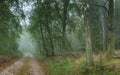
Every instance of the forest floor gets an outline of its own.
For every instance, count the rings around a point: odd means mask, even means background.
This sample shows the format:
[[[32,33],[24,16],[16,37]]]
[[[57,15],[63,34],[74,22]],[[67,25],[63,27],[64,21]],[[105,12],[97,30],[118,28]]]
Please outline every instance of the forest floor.
[[[15,63],[15,60],[16,62],[18,58],[15,58],[11,59],[10,56],[0,56],[0,71],[4,70],[4,69],[14,63]]]
[[[116,51],[115,53],[115,57],[109,61],[107,61],[105,57],[105,52],[104,54],[102,53],[103,54],[94,53],[94,65],[91,67],[89,67],[87,66],[85,61],[86,61],[85,55],[84,53],[82,54],[76,54],[61,56],[57,56],[46,58],[42,58],[44,59],[39,61],[43,63],[43,66],[45,70],[46,75],[120,75],[120,51]]]
[[[25,53],[23,57],[18,59],[14,59],[5,63],[1,64],[0,65],[0,75],[120,75],[120,51],[116,51],[118,52],[115,52],[115,57],[109,61],[109,62],[104,59],[105,55],[104,57],[105,54],[100,55],[98,54],[94,54],[94,65],[91,67],[86,66],[85,61],[85,54],[73,54],[61,56],[47,57],[41,57],[38,53],[39,58],[37,58],[37,56],[27,53]],[[2,57],[0,58],[4,58],[4,59],[6,58]],[[8,59],[7,57],[6,60]]]
[[[27,54],[23,54],[25,55],[21,58],[17,60],[11,61],[10,65],[7,64],[9,63],[5,64],[8,65],[3,68],[5,69],[1,69],[0,74],[1,75],[44,75],[44,73],[40,65],[36,59],[35,61],[35,59],[32,55],[32,54],[25,53]],[[4,66],[0,66],[0,68],[2,67]]]

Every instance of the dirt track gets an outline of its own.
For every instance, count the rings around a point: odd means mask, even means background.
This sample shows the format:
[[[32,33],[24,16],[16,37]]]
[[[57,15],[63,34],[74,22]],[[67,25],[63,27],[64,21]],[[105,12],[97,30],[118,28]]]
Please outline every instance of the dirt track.
[[[28,63],[27,63],[29,66],[28,70],[29,69],[28,71],[30,72],[28,73],[27,74],[27,75],[40,75],[44,75],[44,74],[40,65],[39,64],[34,58],[31,54],[24,54],[23,58],[22,58],[14,63],[10,66],[5,69],[1,72],[0,71],[0,75],[21,75],[19,74],[18,74],[21,69],[22,71],[20,72],[25,72],[23,70],[25,69],[21,67],[24,67],[22,66],[26,67],[28,66],[26,66],[24,65],[26,61],[24,60],[28,60]],[[26,74],[26,73],[21,73],[25,75],[26,75]]]

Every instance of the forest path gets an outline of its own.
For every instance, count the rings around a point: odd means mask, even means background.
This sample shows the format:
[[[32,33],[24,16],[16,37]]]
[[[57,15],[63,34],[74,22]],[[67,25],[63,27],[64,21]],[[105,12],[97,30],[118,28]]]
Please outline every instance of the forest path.
[[[42,69],[36,60],[32,59],[31,61],[30,59],[30,75],[44,75],[44,71],[43,73]]]
[[[44,75],[44,73],[41,67],[37,61],[37,59],[36,61],[33,55],[29,53],[25,53],[23,57],[14,63],[10,66],[5,69],[1,72],[0,71],[0,75]]]

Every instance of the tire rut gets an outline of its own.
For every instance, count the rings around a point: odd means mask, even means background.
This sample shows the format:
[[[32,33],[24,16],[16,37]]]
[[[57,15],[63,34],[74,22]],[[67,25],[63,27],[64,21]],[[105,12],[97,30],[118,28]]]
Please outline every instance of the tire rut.
[[[45,75],[42,68],[32,55],[33,54],[25,54],[24,57],[14,63],[10,66],[5,69],[1,72],[0,71],[0,75]]]
[[[44,75],[44,73],[41,67],[36,60],[35,61],[34,59],[30,61],[30,75]]]
[[[22,59],[19,60],[14,63],[14,64],[9,67],[8,67],[4,70],[1,72],[0,71],[0,75],[14,75],[18,70],[18,69],[22,67],[24,63],[24,60]]]

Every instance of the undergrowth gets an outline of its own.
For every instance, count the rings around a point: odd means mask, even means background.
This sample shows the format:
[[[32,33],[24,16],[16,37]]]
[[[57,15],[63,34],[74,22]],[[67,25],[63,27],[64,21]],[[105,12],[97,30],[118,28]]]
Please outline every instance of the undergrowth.
[[[46,67],[47,72],[46,70],[47,75],[120,75],[120,60],[118,59],[111,59],[111,61],[107,61],[104,59],[103,58],[102,63],[97,59],[92,67],[88,67],[85,63],[85,58],[83,57],[79,59],[77,58],[66,58],[58,60],[59,58],[57,59],[58,61],[57,62],[55,58],[54,60],[52,59],[46,62],[44,62],[47,68]]]

